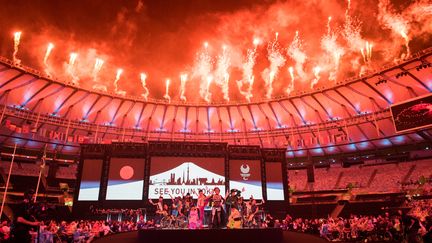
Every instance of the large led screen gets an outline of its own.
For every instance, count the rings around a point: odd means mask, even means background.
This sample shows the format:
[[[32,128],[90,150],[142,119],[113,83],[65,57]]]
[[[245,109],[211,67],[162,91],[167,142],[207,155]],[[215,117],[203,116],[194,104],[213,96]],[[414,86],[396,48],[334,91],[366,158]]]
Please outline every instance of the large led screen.
[[[166,199],[170,198],[170,194],[173,197],[185,195],[189,193],[195,198],[197,198],[198,192],[201,188],[206,195],[212,193],[214,188],[218,186],[221,191],[221,195],[225,196],[224,158],[175,157],[152,157],[150,167],[149,194],[149,199],[154,199],[162,196]]]
[[[252,196],[256,199],[262,199],[262,193],[261,170],[261,162],[258,160],[230,160],[229,162],[230,174],[230,189],[236,189],[240,191],[242,196],[246,199],[248,199]]]
[[[78,201],[97,201],[99,198],[100,182],[101,178],[102,166],[102,160],[97,160],[87,159],[83,161],[83,165],[81,173],[81,179],[79,192],[78,197]]]
[[[282,170],[282,163],[280,162],[272,162],[270,163],[266,163],[266,182],[267,200],[284,200],[283,178],[282,175],[283,171]]]
[[[142,200],[143,194],[144,179],[145,159],[143,158],[112,158],[110,162],[107,190],[106,196],[106,200]]]
[[[401,103],[393,105],[390,108],[392,114],[396,132],[400,132],[432,126],[432,94],[426,96],[418,98]]]

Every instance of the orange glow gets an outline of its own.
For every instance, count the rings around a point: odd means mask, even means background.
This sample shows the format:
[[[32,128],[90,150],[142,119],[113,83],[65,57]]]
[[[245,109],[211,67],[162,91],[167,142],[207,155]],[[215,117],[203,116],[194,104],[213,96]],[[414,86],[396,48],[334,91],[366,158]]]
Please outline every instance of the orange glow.
[[[185,91],[186,87],[186,83],[188,78],[188,75],[185,73],[181,74],[180,77],[181,82],[180,89],[180,100],[185,101],[186,101]]]
[[[49,77],[51,74],[50,67],[48,63],[48,59],[54,47],[54,44],[52,43],[48,43],[45,55],[43,61],[45,68],[45,72]]]
[[[254,38],[253,40],[253,44],[255,47],[259,45],[261,42],[262,41],[258,38]]]
[[[317,66],[313,68],[314,77],[315,77],[311,83],[311,88],[312,90],[317,83],[318,85],[318,83],[320,79],[320,77],[321,67]]]
[[[71,53],[70,54],[69,61],[67,65],[66,71],[70,76],[72,79],[72,84],[77,85],[79,85],[79,78],[76,74],[75,71],[75,67],[74,67],[76,60],[78,56],[78,54],[73,52]]]
[[[116,77],[114,81],[115,93],[118,95],[126,96],[124,95],[126,95],[126,91],[122,90],[119,89],[118,84],[119,81],[123,72],[123,69],[119,68],[121,69],[117,69],[116,76]]]
[[[5,33],[14,41],[12,63],[19,64],[25,60],[25,65],[61,80],[84,88],[117,93],[122,90],[113,86],[113,74],[120,65],[127,71],[121,77],[123,92],[147,100],[151,98],[162,99],[166,92],[165,82],[157,82],[168,77],[176,77],[170,85],[172,98],[185,102],[204,102],[258,101],[264,98],[269,99],[299,90],[306,91],[317,85],[332,85],[376,69],[382,65],[400,62],[410,57],[411,53],[429,47],[432,34],[430,22],[430,1],[412,1],[401,6],[388,0],[367,1],[362,4],[348,1],[319,2],[317,8],[311,8],[307,2],[277,1],[267,1],[256,3],[256,9],[246,5],[241,9],[231,6],[217,14],[209,15],[208,10],[199,10],[180,19],[177,15],[167,15],[169,26],[161,28],[153,17],[140,14],[125,4],[118,3],[119,8],[107,25],[103,25],[97,14],[91,16],[93,25],[99,27],[91,30],[82,27],[85,23],[77,21],[68,28],[62,29],[61,20],[50,23],[41,9],[39,17],[45,21],[48,32],[29,28],[31,19],[24,21],[27,16],[20,16],[13,25],[24,26],[26,33],[9,29]],[[142,67],[146,67],[146,74],[152,79],[146,79],[144,87],[140,73]],[[144,20],[150,23],[141,29],[140,22]],[[68,54],[72,50],[80,54],[75,56]],[[319,76],[313,69],[320,66]],[[152,33],[152,38],[148,38],[144,33]],[[187,78],[180,77],[187,72]],[[209,85],[208,76],[213,79]],[[7,51],[11,46],[2,48]],[[137,85],[143,88],[136,89]]]
[[[144,90],[144,94],[143,92],[141,95],[145,100],[147,100],[149,95],[149,91],[146,85],[147,74],[145,73],[140,73],[140,78],[142,86]]]
[[[17,58],[17,55],[19,48],[20,41],[22,32],[19,31],[14,33],[14,44],[13,61],[14,63],[18,64],[22,61],[21,60]]]
[[[48,43],[46,51],[44,58],[44,62],[46,65],[48,58],[50,55],[54,47],[54,44],[52,43]]]
[[[294,69],[293,67],[289,67],[288,70],[291,78],[291,82],[286,90],[287,95],[290,95],[291,93],[294,89]]]
[[[171,80],[170,79],[166,79],[165,84],[165,93],[164,97],[170,104],[171,98],[169,94],[169,88]]]
[[[92,74],[94,83],[99,81],[98,79],[98,75],[100,71],[101,70],[104,63],[105,62],[101,59],[100,58],[96,58]]]

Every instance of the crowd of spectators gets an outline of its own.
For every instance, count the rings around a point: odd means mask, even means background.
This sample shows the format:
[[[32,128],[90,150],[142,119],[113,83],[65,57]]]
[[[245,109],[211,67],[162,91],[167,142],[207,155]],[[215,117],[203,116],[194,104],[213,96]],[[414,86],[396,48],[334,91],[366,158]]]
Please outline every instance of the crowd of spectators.
[[[134,221],[116,221],[94,220],[84,220],[67,222],[63,221],[59,222],[52,220],[40,223],[39,230],[34,229],[29,233],[32,235],[32,239],[36,240],[38,238],[40,243],[67,242],[81,243],[94,241],[92,240],[111,234],[132,231],[140,229],[153,228],[153,220],[145,221],[141,218],[138,222]],[[0,242],[8,242],[10,238],[10,222],[4,221],[0,230]]]
[[[308,186],[307,173],[306,169],[288,169],[288,177],[290,188],[297,192],[313,190],[316,191],[322,191],[340,189],[346,189],[349,187],[357,192],[368,192],[382,193],[405,192],[414,189],[419,189],[423,195],[431,193],[432,185],[432,162],[430,158],[423,160],[419,160],[414,163],[410,162],[364,165],[355,165],[345,168],[338,164],[333,165],[325,168],[315,168],[314,173],[315,181],[312,186]]]
[[[144,209],[114,209],[100,209],[92,207],[90,207],[90,212],[94,215],[101,215],[105,216],[107,221],[135,221],[143,215],[145,214],[146,210]]]
[[[359,216],[353,215],[349,218],[341,218],[309,219],[292,219],[288,216],[282,223],[282,227],[285,229],[299,232],[315,234],[330,241],[337,241],[372,242],[381,241],[402,242],[421,242],[424,237],[424,242],[428,242],[432,239],[430,235],[432,231],[430,219],[425,225],[415,218],[409,216],[397,215],[390,216],[386,214],[382,216]]]
[[[412,209],[405,215],[401,210],[391,214],[387,212],[382,215],[376,216],[352,215],[348,218],[328,218],[312,219],[292,218],[289,214],[282,220],[275,219],[268,214],[261,227],[275,227],[287,230],[318,235],[330,241],[340,241],[369,242],[380,241],[403,242],[432,242],[432,200],[418,200],[412,201],[407,205]],[[85,220],[68,222],[64,221],[58,222],[53,220],[42,222],[39,228],[39,232],[35,231],[30,231],[34,239],[39,238],[39,242],[43,243],[60,242],[90,242],[95,239],[111,234],[132,231],[140,229],[152,229],[156,228],[155,224],[153,220],[148,220],[142,215],[138,214],[138,218],[134,218],[122,217],[126,220],[121,221],[113,220]],[[11,227],[9,222],[3,221],[0,228],[0,242],[8,242],[10,237]],[[123,211],[130,215],[135,210]]]
[[[386,213],[378,216],[352,215],[348,218],[334,218],[308,219],[298,218],[294,219],[288,215],[281,223],[281,227],[288,230],[306,233],[316,234],[330,241],[343,241],[368,242],[381,241],[404,242],[416,243],[417,242],[432,242],[432,200],[420,200],[411,202],[407,205],[412,209],[406,214],[402,213],[400,210],[393,214]]]
[[[418,180],[410,180],[402,184],[402,189],[407,192],[411,192],[411,194],[431,195],[432,195],[432,176],[428,177],[422,176],[420,176]]]

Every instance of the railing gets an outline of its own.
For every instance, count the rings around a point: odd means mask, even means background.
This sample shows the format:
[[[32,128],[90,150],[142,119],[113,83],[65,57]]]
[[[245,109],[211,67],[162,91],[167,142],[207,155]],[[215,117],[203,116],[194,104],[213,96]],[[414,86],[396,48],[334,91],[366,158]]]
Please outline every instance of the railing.
[[[219,133],[215,132],[211,133],[201,132],[195,132],[153,131],[146,131],[141,129],[133,128],[119,127],[103,125],[75,120],[71,120],[52,115],[42,114],[33,112],[23,109],[7,106],[4,115],[30,121],[41,124],[47,124],[72,129],[83,130],[93,132],[97,131],[121,136],[126,135],[130,136],[133,132],[137,137],[142,136],[147,136],[152,134],[156,134],[160,137],[161,134],[173,135],[179,135],[180,137],[189,136],[199,136],[214,137],[223,136],[234,137],[232,136],[241,137],[246,133],[248,138],[252,138],[253,134],[260,135],[255,137],[264,137],[268,135],[274,136],[281,135],[296,135],[314,132],[322,132],[347,126],[358,125],[371,122],[379,121],[387,119],[391,119],[391,114],[388,108],[381,111],[373,113],[365,113],[343,119],[335,119],[320,123],[304,125],[293,127],[274,128],[269,130],[251,131],[225,132]],[[0,105],[0,111],[3,111],[5,105]]]
[[[384,65],[381,68],[367,71],[364,75],[343,79],[345,80],[336,82],[335,85],[327,87],[322,87],[316,90],[297,92],[293,95],[288,96],[284,95],[274,97],[270,99],[264,98],[257,99],[252,102],[240,101],[200,102],[177,101],[169,102],[166,100],[150,98],[146,100],[142,97],[128,95],[124,96],[118,95],[113,92],[104,92],[95,90],[85,89],[76,85],[74,85],[69,82],[61,81],[53,77],[47,75],[38,70],[25,66],[21,64],[17,64],[6,58],[0,56],[0,62],[12,68],[23,71],[30,74],[53,82],[72,87],[73,88],[97,94],[135,101],[139,101],[147,103],[160,104],[168,105],[169,104],[183,106],[219,106],[242,105],[256,104],[288,99],[307,95],[332,89],[352,83],[361,81],[361,80],[370,78],[378,74],[405,66],[422,58],[432,55],[432,46],[419,52],[414,54],[408,59],[402,60],[396,63],[392,63]],[[414,66],[409,69],[415,68]]]

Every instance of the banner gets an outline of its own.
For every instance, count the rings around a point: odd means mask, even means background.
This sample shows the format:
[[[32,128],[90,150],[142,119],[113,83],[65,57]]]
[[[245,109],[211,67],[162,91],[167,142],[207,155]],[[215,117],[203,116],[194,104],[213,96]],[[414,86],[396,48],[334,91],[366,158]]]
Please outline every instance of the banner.
[[[214,188],[218,186],[221,195],[225,195],[224,158],[210,158],[188,157],[151,157],[149,188],[149,198],[154,199],[160,196],[167,199],[171,196],[174,197],[186,195],[188,192],[193,198],[197,198],[199,190],[203,190],[206,195],[211,194]]]

